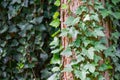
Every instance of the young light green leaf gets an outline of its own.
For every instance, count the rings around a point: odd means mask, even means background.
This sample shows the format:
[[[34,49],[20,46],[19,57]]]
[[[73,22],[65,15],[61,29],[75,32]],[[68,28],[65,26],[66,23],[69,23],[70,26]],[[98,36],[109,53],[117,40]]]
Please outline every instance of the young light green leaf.
[[[55,12],[53,16],[53,20],[54,19],[58,18],[59,14],[59,12]]]
[[[60,6],[60,0],[56,0],[54,4],[56,6]]]
[[[55,19],[49,24],[52,26],[56,28],[59,27],[60,23],[60,21],[57,17],[57,19]]]

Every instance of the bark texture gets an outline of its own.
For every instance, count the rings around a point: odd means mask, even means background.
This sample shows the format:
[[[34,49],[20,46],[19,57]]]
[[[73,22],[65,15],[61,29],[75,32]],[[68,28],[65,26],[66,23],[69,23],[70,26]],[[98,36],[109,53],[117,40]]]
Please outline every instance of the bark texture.
[[[67,4],[68,6],[68,8],[63,10],[63,9],[60,10],[61,16],[61,29],[63,29],[67,27],[64,23],[68,17],[70,15],[73,15],[74,17],[74,14],[70,14],[69,13],[70,10],[72,13],[74,13],[74,12],[77,8],[77,7],[81,5],[81,1],[79,0],[71,0],[69,4],[68,1],[69,0],[61,0],[61,4]],[[70,72],[64,72],[62,75],[61,80],[74,80],[74,77],[72,73]],[[64,67],[65,69],[66,65],[70,64],[71,58],[72,57],[68,57],[64,56],[62,58],[63,69]],[[65,50],[67,46],[68,45],[70,40],[66,37],[62,37],[62,44],[64,47]],[[73,53],[74,55],[74,51],[72,51]],[[71,39],[73,40],[76,38]]]

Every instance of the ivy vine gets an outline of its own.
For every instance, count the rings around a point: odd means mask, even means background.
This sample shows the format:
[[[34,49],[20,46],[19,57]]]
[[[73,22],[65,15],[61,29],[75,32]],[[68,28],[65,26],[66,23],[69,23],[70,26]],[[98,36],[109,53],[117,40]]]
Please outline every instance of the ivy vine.
[[[72,72],[74,75],[75,80],[103,80],[105,79],[103,75],[104,71],[108,71],[111,78],[111,80],[119,80],[120,78],[120,69],[119,65],[120,65],[119,61],[120,59],[120,55],[118,49],[118,44],[117,39],[118,41],[119,37],[120,34],[118,29],[120,25],[119,24],[120,6],[119,8],[120,1],[118,0],[112,0],[110,1],[106,0],[105,3],[105,4],[101,2],[98,0],[94,0],[94,4],[91,0],[81,0],[83,1],[83,5],[79,6],[73,14],[75,14],[75,16],[69,16],[65,22],[63,23],[68,27],[61,30],[60,34],[58,34],[60,32],[54,32],[57,33],[57,34],[54,38],[53,42],[50,43],[52,49],[53,57],[50,62],[56,66],[52,69],[54,73],[48,80],[59,80],[60,78],[60,74],[63,72]],[[61,45],[60,37],[68,37],[69,39],[74,38],[76,39],[72,41],[69,41],[69,44],[66,49],[63,49],[63,47]],[[70,57],[72,58],[72,60],[70,64],[68,65],[63,69],[62,70],[61,56],[65,56]],[[109,19],[111,21],[110,26],[110,37],[108,38],[105,33],[106,29],[102,24]],[[53,20],[50,25],[54,26],[54,27],[58,28],[59,24],[59,20],[60,22],[58,15],[59,14],[58,12],[53,15],[58,19],[55,21]],[[56,6],[60,6],[60,0],[56,0],[55,4]],[[61,4],[61,8],[66,9],[67,7],[67,5],[63,4]],[[76,52],[75,53],[75,58],[73,58],[72,57],[73,56],[72,51]],[[100,61],[103,61],[103,63],[100,63]],[[106,45],[109,44],[109,46]]]

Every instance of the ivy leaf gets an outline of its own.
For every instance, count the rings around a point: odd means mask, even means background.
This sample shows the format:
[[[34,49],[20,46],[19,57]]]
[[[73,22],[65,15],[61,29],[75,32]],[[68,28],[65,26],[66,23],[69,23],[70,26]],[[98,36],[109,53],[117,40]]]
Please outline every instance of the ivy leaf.
[[[85,21],[89,21],[90,19],[90,17],[88,13],[83,20],[85,23]]]
[[[104,80],[106,79],[102,76],[104,75],[99,75],[98,80]]]
[[[60,58],[58,54],[54,54],[50,62],[52,64],[60,64]]]
[[[92,33],[95,37],[99,36],[104,37],[105,35],[102,30],[98,29],[95,29]]]
[[[101,60],[103,59],[99,56],[98,57],[95,53],[94,58],[95,63],[97,63]]]
[[[90,72],[93,73],[95,72],[95,65],[91,64],[86,64],[84,67],[85,70],[89,69]]]
[[[78,17],[73,20],[72,21],[72,25],[74,25],[79,22],[80,18],[81,17]]]
[[[55,19],[59,16],[59,12],[55,12],[53,16],[53,19]]]
[[[105,45],[98,43],[95,45],[95,49],[98,51],[101,51],[107,49],[107,47]]]
[[[84,12],[87,12],[88,10],[89,9],[85,6],[80,6],[80,8],[79,6],[75,12],[75,14],[80,15]]]
[[[84,40],[83,43],[86,48],[88,45],[89,44],[92,42],[89,40]]]
[[[87,50],[88,52],[88,54],[86,54],[89,59],[94,59],[94,50],[96,50],[92,47],[91,47]]]
[[[62,53],[61,51],[61,55],[64,56],[70,57],[72,54],[71,49],[72,48],[68,47],[64,50],[63,51]]]
[[[80,33],[73,27],[71,27],[69,31],[69,33],[72,38],[76,38],[78,33]]]
[[[79,47],[80,46],[81,38],[78,36],[76,40],[73,42],[74,46]]]
[[[108,69],[112,69],[112,66],[108,64],[104,64],[106,63],[102,64],[99,68],[100,71],[104,71]]]
[[[56,0],[54,4],[56,6],[60,6],[60,0]]]
[[[108,9],[104,9],[100,11],[101,14],[103,18],[107,17],[108,16],[110,11],[106,10]]]
[[[58,67],[53,67],[52,71],[54,72],[59,71],[60,71],[60,68]]]
[[[68,26],[71,26],[74,19],[75,18],[71,16],[69,17],[68,17],[66,21],[65,20],[65,24]]]
[[[82,80],[86,80],[86,75],[88,72],[83,69],[82,71],[76,70],[75,69],[74,73],[76,77],[81,79]]]
[[[120,2],[120,0],[112,0],[112,3],[116,4],[115,5]]]
[[[61,30],[61,32],[60,36],[64,37],[67,36],[69,30],[67,29],[69,28],[65,28]]]
[[[37,17],[30,21],[30,23],[34,24],[37,25],[35,24],[40,24],[42,22],[43,18],[43,16],[39,16],[41,17]]]
[[[61,71],[64,72],[69,72],[73,71],[73,69],[71,65],[69,64],[65,66],[65,68]]]
[[[50,46],[53,46],[50,48],[54,48],[58,46],[59,44],[59,39],[56,37],[54,37],[54,39],[50,44]]]
[[[57,19],[55,19],[49,24],[52,26],[56,28],[59,27],[60,23],[60,21],[57,17]]]
[[[120,19],[120,12],[112,12],[112,14],[116,19]]]
[[[64,48],[62,47],[59,48],[54,50],[53,49],[51,53],[55,53],[53,54],[58,53]]]
[[[55,73],[46,80],[57,80],[57,73]]]

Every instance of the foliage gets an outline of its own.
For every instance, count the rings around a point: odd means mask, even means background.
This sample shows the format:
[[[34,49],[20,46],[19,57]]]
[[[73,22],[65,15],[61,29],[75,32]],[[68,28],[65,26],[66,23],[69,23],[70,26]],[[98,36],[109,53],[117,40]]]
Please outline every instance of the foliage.
[[[74,76],[75,76],[75,80],[104,80],[104,78],[102,74],[106,71],[109,71],[109,75],[112,77],[111,79],[119,80],[120,78],[119,76],[120,72],[119,62],[120,54],[115,52],[117,52],[117,41],[119,37],[119,33],[117,30],[117,26],[119,26],[118,22],[120,11],[119,5],[118,5],[120,1],[118,0],[116,0],[106,1],[105,7],[104,7],[102,2],[99,2],[99,0],[95,0],[94,5],[93,4],[91,0],[83,0],[83,1],[85,5],[81,5],[75,12],[75,15],[77,16],[69,16],[67,20],[64,22],[67,26],[67,28],[61,30],[61,32],[59,36],[57,34],[54,39],[54,40],[51,44],[51,48],[54,50],[52,51],[54,55],[59,57],[53,57],[52,60],[53,63],[51,64],[57,65],[57,69],[53,72],[55,73],[53,77],[49,77],[55,80],[58,80],[59,76],[55,74],[57,73],[59,74],[63,72],[73,72]],[[108,47],[106,47],[106,44],[108,44],[108,39],[105,35],[104,30],[105,32],[105,27],[100,24],[104,19],[104,21],[111,20],[113,23],[111,28],[111,32],[110,34],[111,36],[109,40],[109,41],[113,43]],[[73,58],[70,64],[68,65],[63,69],[61,68],[60,57],[58,56],[62,55],[63,56],[72,57],[72,51],[76,52],[75,53],[76,58]],[[69,39],[73,38],[77,38],[74,41],[70,42],[69,43],[69,44],[65,50],[59,49],[61,48],[61,44],[59,41],[59,37],[68,37]],[[55,5],[58,6],[59,4],[59,0],[56,0]],[[100,59],[104,61],[104,63],[100,64],[99,63]],[[66,4],[65,6],[62,6],[62,9],[67,8]],[[111,63],[109,58],[113,59],[112,60],[112,63]],[[110,70],[112,70],[114,69],[114,73]],[[56,68],[56,66],[52,68]],[[114,68],[113,67],[112,65],[114,65]],[[62,69],[62,71],[59,70]],[[63,5],[65,4],[60,4]],[[54,59],[54,63],[53,61]]]
[[[54,29],[49,26],[49,23],[51,19],[53,14],[56,10],[57,8],[52,4],[54,4],[54,0],[49,0],[45,1],[41,0],[0,0],[0,80],[33,80],[33,79],[37,80],[42,80],[46,79],[50,74],[51,76],[50,67],[51,67],[49,64],[47,68],[46,69],[47,63],[48,63],[51,56],[50,52],[50,48],[48,46],[51,39],[50,40],[50,36],[52,33],[52,29],[54,32]]]

